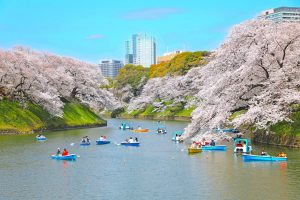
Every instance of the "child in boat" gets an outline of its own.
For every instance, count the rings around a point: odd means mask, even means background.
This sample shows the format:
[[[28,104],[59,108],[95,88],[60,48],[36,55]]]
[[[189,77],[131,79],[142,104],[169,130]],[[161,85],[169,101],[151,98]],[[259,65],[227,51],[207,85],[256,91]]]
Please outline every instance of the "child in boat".
[[[135,138],[135,142],[138,142],[138,138],[136,136]]]
[[[68,152],[66,148],[64,148],[64,150],[62,154],[62,156],[67,156],[68,154]]]
[[[210,146],[215,146],[215,142],[216,141],[212,140],[211,139]]]
[[[86,141],[84,136],[81,141],[83,143],[87,142]]]

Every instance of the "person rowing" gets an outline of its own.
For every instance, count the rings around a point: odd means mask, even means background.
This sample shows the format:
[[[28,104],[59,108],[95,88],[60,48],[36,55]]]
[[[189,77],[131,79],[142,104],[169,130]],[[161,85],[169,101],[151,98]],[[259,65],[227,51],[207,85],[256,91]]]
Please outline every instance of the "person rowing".
[[[68,156],[69,153],[65,147],[64,150],[62,154],[62,156]]]
[[[56,154],[58,157],[61,153],[60,148],[58,148]]]

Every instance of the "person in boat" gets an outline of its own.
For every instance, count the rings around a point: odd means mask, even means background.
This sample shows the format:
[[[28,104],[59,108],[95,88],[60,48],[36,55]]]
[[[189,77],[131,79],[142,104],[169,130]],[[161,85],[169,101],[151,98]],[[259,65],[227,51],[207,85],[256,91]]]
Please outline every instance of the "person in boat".
[[[196,149],[194,148],[198,148],[198,146],[196,142],[194,140],[191,146],[191,148]]]
[[[287,156],[284,152],[280,152],[280,154],[279,152],[277,156],[280,157],[287,157]]]
[[[264,149],[263,147],[261,154],[263,156],[267,156],[268,154]]]
[[[246,141],[243,142],[243,147],[246,147]]]
[[[42,135],[43,134],[38,134],[37,138],[38,137],[41,137]]]
[[[176,138],[175,136],[176,141],[180,141],[181,140],[181,136],[176,134]]]
[[[242,146],[241,142],[240,140],[236,146],[237,147],[243,147],[243,144]]]
[[[89,143],[90,141],[91,140],[87,137],[89,136],[86,136],[86,142]]]
[[[66,148],[64,148],[64,150],[62,154],[62,156],[67,156],[69,154]]]
[[[128,141],[129,143],[133,143],[134,141],[132,137],[130,137]]]
[[[138,142],[138,138],[136,136],[135,138],[135,142]]]
[[[60,148],[58,148],[56,154],[58,157],[61,153]]]
[[[81,141],[82,143],[86,143],[85,137],[83,137]]]
[[[211,139],[210,146],[215,146],[215,142],[216,141],[212,140]]]
[[[137,126],[139,127],[136,129],[141,130],[142,129],[141,126]]]

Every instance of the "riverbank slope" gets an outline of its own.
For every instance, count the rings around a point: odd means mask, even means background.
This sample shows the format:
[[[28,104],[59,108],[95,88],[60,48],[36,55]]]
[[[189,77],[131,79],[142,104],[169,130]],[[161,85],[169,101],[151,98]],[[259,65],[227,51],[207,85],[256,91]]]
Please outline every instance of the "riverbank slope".
[[[74,128],[87,127],[91,127],[106,126],[106,121],[102,119],[88,107],[76,102],[67,102],[64,107],[63,112],[64,113],[62,118],[52,116],[40,106],[29,102],[23,105],[17,102],[13,101],[6,100],[2,100],[0,103],[0,134],[26,134],[31,133],[35,131],[48,130],[56,130]]]

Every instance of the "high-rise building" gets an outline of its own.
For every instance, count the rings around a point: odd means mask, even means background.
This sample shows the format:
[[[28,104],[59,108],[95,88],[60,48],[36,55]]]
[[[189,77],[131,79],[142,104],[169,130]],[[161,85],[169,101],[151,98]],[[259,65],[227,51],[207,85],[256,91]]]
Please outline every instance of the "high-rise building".
[[[102,75],[107,78],[109,77],[113,79],[118,75],[120,69],[124,66],[122,61],[110,59],[105,59],[107,60],[101,60],[99,66],[101,69]]]
[[[156,45],[155,38],[151,36],[149,36],[145,34],[136,34],[132,35],[132,42],[126,41],[125,46],[126,50],[125,63],[132,63],[130,62],[131,60],[133,64],[137,65],[141,65],[145,67],[149,67],[153,64],[156,64]]]
[[[130,41],[126,41],[125,44],[125,52],[126,50],[125,59],[125,64],[133,64],[133,57],[132,46],[132,42]]]
[[[278,8],[272,9],[264,11],[260,14],[258,18],[268,19],[273,21],[277,23],[284,22],[300,22],[300,7],[280,7]]]

